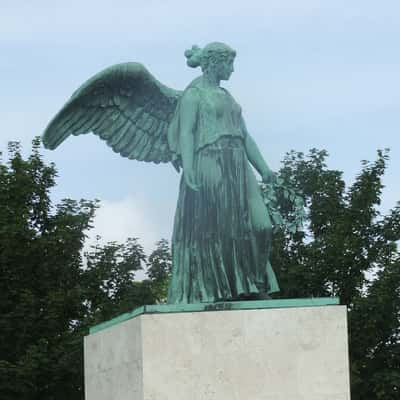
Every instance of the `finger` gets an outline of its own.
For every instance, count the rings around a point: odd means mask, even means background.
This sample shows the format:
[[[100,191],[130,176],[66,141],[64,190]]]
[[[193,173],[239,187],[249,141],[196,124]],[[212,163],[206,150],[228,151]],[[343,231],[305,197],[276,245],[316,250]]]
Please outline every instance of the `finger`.
[[[189,186],[192,190],[197,191],[199,191],[199,185],[193,182],[190,182]]]
[[[197,186],[191,179],[187,177],[185,180],[186,185],[193,190],[197,190]]]

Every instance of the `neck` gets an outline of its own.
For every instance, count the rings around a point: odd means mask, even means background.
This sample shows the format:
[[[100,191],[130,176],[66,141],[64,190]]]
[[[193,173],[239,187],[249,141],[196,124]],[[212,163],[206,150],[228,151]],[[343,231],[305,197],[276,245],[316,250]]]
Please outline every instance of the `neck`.
[[[203,76],[203,81],[206,86],[213,87],[219,87],[220,85],[220,80],[216,75],[209,71],[204,71]]]

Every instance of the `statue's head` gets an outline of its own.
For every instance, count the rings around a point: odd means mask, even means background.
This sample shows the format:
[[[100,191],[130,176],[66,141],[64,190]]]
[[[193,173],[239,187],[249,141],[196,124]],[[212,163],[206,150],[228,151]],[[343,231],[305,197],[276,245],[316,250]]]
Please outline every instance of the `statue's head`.
[[[228,80],[233,70],[233,62],[237,52],[224,43],[218,42],[213,42],[208,44],[202,49],[195,45],[189,50],[184,51],[187,59],[187,65],[194,68],[200,66],[204,74],[205,73],[209,73],[216,74],[220,80]]]

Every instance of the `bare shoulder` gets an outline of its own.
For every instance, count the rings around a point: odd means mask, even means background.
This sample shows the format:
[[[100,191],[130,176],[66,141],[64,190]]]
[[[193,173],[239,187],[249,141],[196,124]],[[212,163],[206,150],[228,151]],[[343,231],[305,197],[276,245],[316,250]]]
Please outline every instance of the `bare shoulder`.
[[[199,93],[199,89],[195,87],[190,87],[184,91],[182,98],[182,101],[192,102],[196,102],[199,101],[200,96]]]
[[[186,89],[181,99],[181,107],[182,107],[187,110],[188,108],[197,109],[198,105],[200,101],[200,97],[198,89],[194,87],[193,87]]]

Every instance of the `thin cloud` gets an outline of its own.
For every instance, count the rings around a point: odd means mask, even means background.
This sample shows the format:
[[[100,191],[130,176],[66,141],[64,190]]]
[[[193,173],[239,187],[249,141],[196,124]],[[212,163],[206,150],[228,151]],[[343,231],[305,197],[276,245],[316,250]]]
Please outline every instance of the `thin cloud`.
[[[153,218],[154,212],[142,201],[132,196],[116,201],[103,200],[100,207],[97,211],[94,223],[94,228],[89,232],[89,237],[86,244],[86,248],[96,243],[96,239],[97,235],[101,236],[101,243],[113,241],[123,243],[129,237],[137,237],[140,243],[144,248],[147,255],[153,250],[156,242],[167,235],[168,240],[171,233],[171,226],[164,226],[158,221]]]

